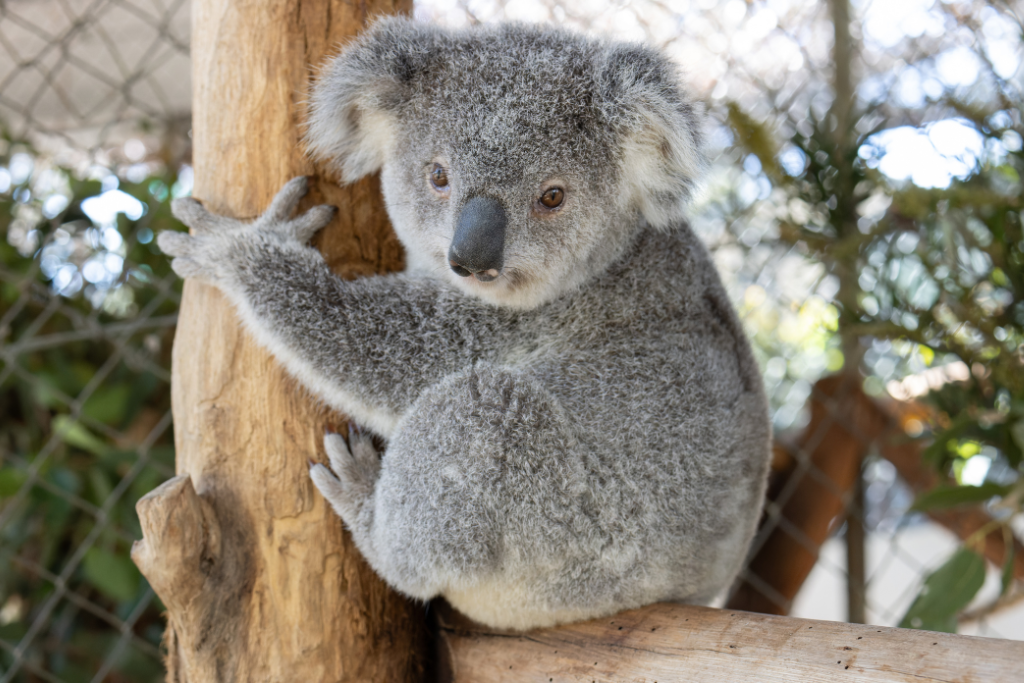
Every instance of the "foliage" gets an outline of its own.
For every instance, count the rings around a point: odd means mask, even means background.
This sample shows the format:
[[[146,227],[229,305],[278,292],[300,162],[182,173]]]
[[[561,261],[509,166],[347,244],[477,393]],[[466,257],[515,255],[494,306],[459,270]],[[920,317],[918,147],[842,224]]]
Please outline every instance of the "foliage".
[[[156,166],[134,182],[119,180],[106,168],[86,168],[83,174],[42,162],[29,146],[0,140],[0,268],[0,415],[0,599],[0,640],[15,646],[24,641],[26,665],[14,680],[34,680],[33,665],[66,681],[89,681],[105,664],[113,667],[106,681],[157,681],[164,675],[157,651],[163,627],[159,604],[129,557],[130,544],[141,535],[134,503],[173,472],[173,449],[169,419],[169,354],[179,287],[153,241],[153,233],[176,224],[167,207],[177,175]],[[136,214],[131,221],[122,212],[105,224],[89,217],[90,202],[105,194]],[[0,670],[11,668],[11,651],[0,648]],[[121,646],[123,624],[130,636]]]
[[[793,96],[772,121],[756,117],[738,101],[728,102],[718,116],[730,140],[740,149],[746,182],[756,189],[745,199],[736,193],[720,200],[719,212],[727,218],[741,245],[752,224],[763,224],[751,254],[767,247],[800,255],[805,268],[821,267],[834,287],[835,324],[819,327],[832,338],[815,345],[840,356],[847,371],[863,371],[865,392],[879,397],[887,387],[896,398],[923,400],[928,407],[929,423],[907,422],[907,433],[927,444],[924,457],[941,474],[941,487],[920,497],[916,509],[986,504],[995,516],[989,532],[1002,528],[1010,540],[1009,522],[1024,500],[1024,245],[1022,205],[1024,95],[982,57],[979,81],[971,87],[940,87],[918,104],[901,107],[891,99],[868,97],[869,89],[833,80],[830,106]],[[980,589],[985,563],[966,546],[928,577],[903,623],[954,631],[956,618]],[[881,170],[889,139],[895,131],[926,136],[953,131],[972,140],[971,152],[953,160],[960,169],[931,187],[886,175]],[[863,84],[887,78],[888,63],[857,62],[855,51],[835,58],[861,67]],[[935,382],[921,390],[906,378],[931,368],[941,368],[960,379]],[[970,17],[936,4],[932,11],[949,13],[950,24],[979,32]],[[754,338],[773,355],[786,358],[789,351],[766,337],[757,329]],[[932,68],[934,52],[908,56],[918,70]],[[950,579],[971,569],[971,579],[951,589]],[[985,535],[975,536],[967,546],[981,544]],[[1006,579],[1003,593],[1014,590],[1013,581]],[[834,72],[821,75],[826,82],[836,77]]]

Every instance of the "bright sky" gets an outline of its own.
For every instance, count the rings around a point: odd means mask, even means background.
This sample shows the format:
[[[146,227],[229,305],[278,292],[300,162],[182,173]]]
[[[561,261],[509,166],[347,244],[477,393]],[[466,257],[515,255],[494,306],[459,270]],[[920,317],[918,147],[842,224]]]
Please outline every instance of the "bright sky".
[[[948,119],[929,124],[923,128],[903,126],[886,130],[872,136],[860,151],[860,156],[887,176],[898,181],[909,180],[918,186],[927,188],[946,187],[956,178],[963,179],[975,169],[985,152],[984,140],[974,127],[962,120]]]

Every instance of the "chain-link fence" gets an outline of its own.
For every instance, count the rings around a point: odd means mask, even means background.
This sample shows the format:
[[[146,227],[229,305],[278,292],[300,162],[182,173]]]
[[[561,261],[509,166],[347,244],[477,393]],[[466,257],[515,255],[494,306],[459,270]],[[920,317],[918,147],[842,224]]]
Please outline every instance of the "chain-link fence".
[[[709,245],[755,344],[772,401],[777,440],[766,516],[731,604],[738,608],[885,624],[955,628],[968,633],[1024,639],[1024,612],[1016,607],[1024,556],[1018,549],[1020,448],[1024,441],[1024,394],[1019,387],[1024,243],[1019,227],[1021,25],[1014,4],[923,0],[814,3],[808,0],[576,2],[529,0],[464,2],[418,2],[419,19],[452,25],[507,19],[553,22],[660,45],[681,64],[695,96],[707,103],[709,148],[716,160],[692,223]],[[0,681],[142,681],[162,678],[160,604],[128,558],[131,542],[140,536],[133,503],[173,472],[168,356],[180,287],[153,244],[154,233],[171,225],[168,199],[190,192],[188,6],[186,0],[0,0],[0,286]],[[956,591],[946,587],[943,571],[970,579]]]
[[[177,170],[187,154],[189,109],[188,4],[182,1],[6,0],[0,3],[0,206],[5,236],[0,251],[0,542],[0,675],[1,681],[148,681],[162,678],[160,643],[163,625],[159,602],[129,559],[130,546],[140,536],[134,501],[173,474],[168,364],[180,288],[153,244],[154,233],[168,226],[167,195],[187,191],[187,177],[175,187]]]

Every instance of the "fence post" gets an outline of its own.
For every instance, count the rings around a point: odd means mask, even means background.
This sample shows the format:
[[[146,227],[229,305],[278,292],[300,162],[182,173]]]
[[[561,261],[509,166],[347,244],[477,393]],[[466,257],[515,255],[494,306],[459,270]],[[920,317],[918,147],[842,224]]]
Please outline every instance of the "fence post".
[[[424,680],[427,636],[421,611],[387,588],[370,570],[309,480],[306,461],[317,456],[325,425],[338,427],[343,418],[320,409],[240,327],[233,310],[217,290],[195,282],[186,282],[174,348],[172,389],[178,476],[139,502],[145,537],[132,554],[168,609],[168,681],[374,681],[407,682]],[[410,11],[410,0],[267,2],[207,0],[193,4],[194,143],[195,195],[215,212],[241,217],[256,217],[289,177],[314,174],[309,204],[327,202],[340,206],[339,216],[318,240],[331,266],[344,275],[390,271],[401,264],[401,250],[389,230],[376,179],[340,189],[306,160],[301,142],[302,104],[317,64],[341,41],[357,33],[374,14]]]
[[[867,575],[866,571],[865,482],[864,462],[862,459],[851,490],[852,495],[847,507],[845,542],[847,554],[846,562],[847,570],[847,621],[851,623],[867,623],[866,606]]]

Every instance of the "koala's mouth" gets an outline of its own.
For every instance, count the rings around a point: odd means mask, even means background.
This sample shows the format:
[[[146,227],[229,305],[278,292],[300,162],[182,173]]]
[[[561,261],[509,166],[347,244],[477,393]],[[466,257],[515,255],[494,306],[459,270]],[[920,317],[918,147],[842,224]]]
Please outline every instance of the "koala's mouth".
[[[491,268],[485,271],[472,272],[465,268],[455,261],[449,261],[449,265],[454,272],[461,277],[466,277],[473,275],[478,282],[490,282],[498,278],[502,271],[495,268]]]

